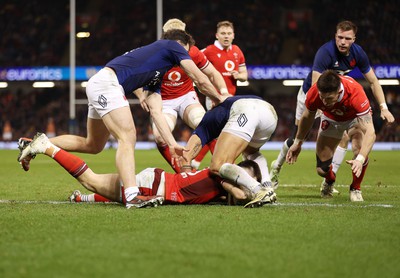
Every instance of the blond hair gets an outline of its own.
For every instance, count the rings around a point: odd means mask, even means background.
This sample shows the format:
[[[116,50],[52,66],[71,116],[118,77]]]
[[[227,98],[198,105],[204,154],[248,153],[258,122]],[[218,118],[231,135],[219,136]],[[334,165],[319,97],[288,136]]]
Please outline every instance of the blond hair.
[[[169,19],[163,26],[163,32],[166,32],[173,29],[176,29],[185,31],[186,24],[182,21],[181,20],[176,18],[171,18],[173,19]]]

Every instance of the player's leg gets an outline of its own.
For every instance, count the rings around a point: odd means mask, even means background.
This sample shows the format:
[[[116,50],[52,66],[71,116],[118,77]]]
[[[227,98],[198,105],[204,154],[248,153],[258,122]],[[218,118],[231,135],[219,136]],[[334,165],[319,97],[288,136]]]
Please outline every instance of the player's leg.
[[[214,153],[211,159],[210,171],[215,174],[234,182],[238,185],[248,189],[250,194],[254,197],[256,193],[260,190],[260,183],[253,178],[242,168],[236,165],[235,162],[242,152],[246,149],[248,145],[247,141],[239,137],[227,132],[222,132],[220,135],[219,140],[217,141]]]
[[[101,119],[94,119],[88,117],[87,122],[87,138],[75,135],[60,135],[49,139],[55,145],[67,151],[96,154],[102,151],[109,138],[109,133],[106,127]]]
[[[134,147],[136,143],[136,131],[131,111],[129,106],[125,106],[113,110],[104,115],[102,119],[106,127],[118,142],[118,147],[116,153],[116,167],[119,175],[125,187],[125,197],[127,202],[126,205],[129,209],[136,201],[136,197],[140,191],[136,185]]]
[[[180,169],[178,165],[172,165],[172,158],[169,150],[169,146],[167,145],[162,137],[159,132],[154,122],[152,120],[152,126],[154,138],[158,149],[160,153],[163,157],[171,166],[175,172],[179,173]],[[172,132],[176,125],[177,119],[176,114],[174,114],[163,112],[164,115],[169,128]]]
[[[350,200],[355,202],[360,201],[364,201],[362,195],[361,188],[361,184],[365,174],[367,168],[369,163],[369,158],[367,157],[366,156],[360,176],[358,178],[352,171],[352,178],[353,178],[352,182],[350,186]],[[350,129],[349,132],[349,136],[351,140],[352,149],[353,153],[353,159],[355,159],[359,153],[364,135],[362,131],[359,127],[360,126],[356,125]]]
[[[347,132],[344,132],[343,136],[338,146],[335,151],[333,158],[332,165],[332,169],[334,173],[338,173],[337,172],[345,157],[347,151],[347,147],[350,140],[349,136],[348,136]]]
[[[62,166],[71,176],[75,178],[87,189],[93,192],[96,192],[112,200],[116,200],[116,197],[118,189],[118,174],[97,174],[92,171],[81,158],[58,147],[54,145],[44,133],[38,133],[33,139],[31,143],[25,148],[23,153],[31,155],[44,154],[52,158]]]
[[[205,110],[203,106],[197,101],[198,102],[193,102],[186,106],[182,114],[182,118],[183,120],[190,128],[195,129],[198,125],[202,119],[206,111]],[[208,144],[202,148],[197,156],[191,161],[191,165],[194,169],[198,169],[202,161],[209,150],[209,148]]]
[[[321,189],[321,197],[325,198],[333,196],[333,189],[336,178],[335,174],[332,170],[332,159],[334,151],[339,143],[341,138],[328,137],[320,134],[317,139],[316,150],[316,155],[317,165],[316,170],[319,175],[324,178]]]

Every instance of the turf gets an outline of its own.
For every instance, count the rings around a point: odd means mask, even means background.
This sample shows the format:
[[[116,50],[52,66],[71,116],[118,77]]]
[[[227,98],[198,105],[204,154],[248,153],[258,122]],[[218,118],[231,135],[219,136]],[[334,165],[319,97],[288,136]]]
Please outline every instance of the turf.
[[[337,187],[341,194],[329,200],[322,200],[319,196],[320,179],[315,172],[315,154],[311,151],[303,151],[297,164],[284,167],[281,174],[281,186],[277,189],[278,201],[276,205],[253,209],[215,205],[179,206],[162,206],[157,208],[126,210],[123,206],[112,204],[73,204],[64,202],[74,189],[81,189],[79,183],[72,178],[54,161],[47,157],[39,156],[33,161],[30,172],[24,173],[16,161],[17,151],[0,151],[0,200],[16,200],[0,202],[0,277],[233,277],[400,277],[400,268],[398,261],[400,254],[400,186],[398,180],[398,159],[400,152],[373,152],[362,190],[365,202],[357,204],[348,201],[348,184],[352,181],[349,166],[343,164],[338,174]],[[103,173],[116,171],[114,164],[115,150],[106,150],[98,155],[80,155],[94,171]],[[155,150],[138,150],[136,154],[138,171],[148,167],[168,167]],[[276,157],[277,151],[264,151],[269,161]],[[210,160],[208,155],[204,165]]]

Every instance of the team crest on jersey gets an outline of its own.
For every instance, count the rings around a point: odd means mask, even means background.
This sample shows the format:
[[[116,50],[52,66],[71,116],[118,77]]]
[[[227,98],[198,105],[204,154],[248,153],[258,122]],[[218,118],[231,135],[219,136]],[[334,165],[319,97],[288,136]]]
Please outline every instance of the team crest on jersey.
[[[233,61],[229,60],[227,60],[224,65],[224,66],[226,70],[227,71],[229,72],[235,69],[235,63]]]
[[[354,68],[356,65],[356,60],[354,59],[350,61],[350,66]]]
[[[181,76],[180,72],[174,71],[173,71],[169,73],[168,76],[168,80],[175,82],[176,82],[180,81],[181,77]]]
[[[337,60],[334,64],[334,67],[339,67],[339,64]]]
[[[240,127],[243,127],[248,121],[248,120],[245,114],[243,113],[241,113],[238,118],[237,121]]]
[[[104,108],[108,107],[107,106],[107,98],[105,96],[101,95],[98,97],[98,101],[99,105],[103,107]]]
[[[325,120],[324,119],[321,123],[321,129],[323,130],[327,130],[328,129],[330,125],[329,121]]]

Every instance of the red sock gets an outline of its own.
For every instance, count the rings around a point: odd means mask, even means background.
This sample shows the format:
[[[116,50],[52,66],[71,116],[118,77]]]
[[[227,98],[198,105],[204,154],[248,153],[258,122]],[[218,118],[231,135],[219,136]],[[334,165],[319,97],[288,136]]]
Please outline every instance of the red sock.
[[[329,170],[325,176],[325,181],[330,185],[335,182],[336,178],[336,176],[334,172],[332,170],[332,166],[331,164]]]
[[[204,158],[207,153],[208,153],[209,149],[210,149],[208,145],[207,144],[203,146],[199,153],[196,157],[195,159],[197,162],[201,162]]]
[[[369,162],[369,158],[367,157],[363,165],[362,171],[359,177],[355,177],[357,176],[353,173],[352,172],[353,180],[353,181],[351,185],[350,186],[350,190],[354,189],[355,190],[360,190],[361,186],[361,183],[365,174],[367,166],[368,166]]]
[[[169,150],[169,146],[166,144],[157,144],[157,147],[159,151],[164,158],[171,166],[176,173],[180,173],[181,172],[179,166],[177,165],[173,166],[171,162],[172,158]]]
[[[94,196],[95,202],[110,202],[110,200],[96,193],[94,193]]]
[[[84,161],[78,157],[72,154],[61,149],[55,154],[54,159],[67,171],[75,178],[79,177],[82,174],[88,169],[88,167]]]
[[[214,152],[215,146],[217,142],[217,139],[215,139],[213,140],[207,144],[209,147],[211,154],[215,153]]]

